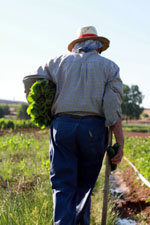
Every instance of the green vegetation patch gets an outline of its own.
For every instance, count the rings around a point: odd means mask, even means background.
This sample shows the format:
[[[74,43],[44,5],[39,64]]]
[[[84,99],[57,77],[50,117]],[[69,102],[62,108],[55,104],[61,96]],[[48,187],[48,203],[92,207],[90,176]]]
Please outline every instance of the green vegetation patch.
[[[91,225],[99,225],[101,224],[102,216],[103,203],[104,191],[105,173],[105,164],[104,162],[99,176],[94,189],[92,196],[91,213]],[[116,220],[117,220],[118,214],[115,210],[114,212],[114,205],[113,200],[114,202],[114,197],[109,194],[108,199],[108,204],[107,219],[107,223],[105,224],[110,225],[115,224]]]
[[[52,220],[52,191],[50,187],[49,176],[49,138],[48,134],[45,138],[39,135],[37,140],[32,134],[26,134],[18,133],[14,135],[10,133],[10,134],[0,137],[0,176],[5,180],[0,182],[0,225],[10,225],[19,224],[17,225],[49,224]]]
[[[127,124],[123,123],[123,131],[138,132],[150,132],[150,124]]]
[[[5,182],[0,181],[0,225],[38,225],[52,225],[52,216],[53,212],[52,203],[52,192],[49,179],[49,171],[50,167],[49,160],[49,130],[42,130],[33,134],[25,134],[19,132],[15,134],[11,133],[0,137],[0,176],[2,176]],[[104,179],[104,166],[96,184],[92,197],[91,221],[91,225],[96,225],[100,224],[103,197]],[[108,221],[107,225],[111,224],[115,224],[114,220],[115,220],[114,214],[112,211],[112,204],[109,199],[108,207],[109,205],[108,214]]]
[[[11,119],[1,118],[0,121],[0,129],[12,129],[17,130],[15,129],[33,128],[38,127],[30,120],[15,120]]]
[[[127,158],[132,162],[143,176],[149,181],[150,181],[150,145],[150,138],[145,138],[129,137],[125,137],[125,142],[124,153]]]

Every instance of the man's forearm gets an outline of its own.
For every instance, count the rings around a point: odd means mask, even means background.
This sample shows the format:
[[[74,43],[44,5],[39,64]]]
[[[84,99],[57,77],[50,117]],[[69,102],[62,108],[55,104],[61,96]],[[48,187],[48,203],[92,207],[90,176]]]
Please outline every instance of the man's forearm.
[[[116,164],[120,162],[123,156],[124,139],[124,137],[122,129],[122,122],[120,116],[117,121],[111,128],[111,129],[114,134],[116,142],[119,142],[120,144],[119,151],[118,149],[118,154],[112,159],[112,163]]]
[[[122,129],[122,122],[120,116],[117,121],[111,128],[114,134],[116,141],[117,143],[118,141],[123,149],[124,143],[124,137]]]

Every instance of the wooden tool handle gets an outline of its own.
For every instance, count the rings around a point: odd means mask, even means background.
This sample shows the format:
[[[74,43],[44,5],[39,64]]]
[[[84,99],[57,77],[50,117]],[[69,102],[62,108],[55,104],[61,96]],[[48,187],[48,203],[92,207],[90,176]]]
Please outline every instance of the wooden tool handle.
[[[108,201],[109,185],[109,177],[111,169],[109,158],[107,152],[106,153],[106,162],[105,177],[104,192],[103,202],[102,217],[101,225],[106,225],[107,215],[107,209]],[[109,127],[108,141],[108,145],[112,145],[112,131]]]

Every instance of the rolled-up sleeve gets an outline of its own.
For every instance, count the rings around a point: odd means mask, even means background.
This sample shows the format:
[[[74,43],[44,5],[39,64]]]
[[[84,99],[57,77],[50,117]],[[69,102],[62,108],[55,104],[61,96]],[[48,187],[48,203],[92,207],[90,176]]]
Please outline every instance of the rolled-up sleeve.
[[[121,117],[122,117],[121,103],[122,103],[123,95],[123,86],[122,81],[120,77],[119,71],[119,67],[115,64],[116,65],[111,66],[111,68],[107,82],[105,87],[105,91],[103,101],[103,109],[106,120],[106,126],[110,126],[114,125],[117,121],[118,120],[118,116]]]

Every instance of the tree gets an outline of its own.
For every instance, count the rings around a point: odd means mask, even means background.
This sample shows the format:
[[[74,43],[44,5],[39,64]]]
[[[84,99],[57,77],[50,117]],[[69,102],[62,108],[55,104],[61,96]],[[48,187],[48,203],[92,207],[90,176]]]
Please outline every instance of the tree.
[[[0,118],[3,118],[4,116],[4,112],[2,107],[0,105]]]
[[[19,105],[21,106],[18,107],[17,114],[17,118],[20,119],[30,119],[30,117],[27,113],[26,110],[27,112],[28,104],[24,103],[23,103]]]
[[[10,113],[9,106],[7,105],[2,105],[4,104],[0,105],[0,118],[2,118],[6,115],[9,115]]]
[[[145,118],[149,118],[149,114],[145,113],[143,113],[143,117]]]
[[[3,105],[4,116],[5,115],[9,115],[10,114],[10,110],[8,105]]]
[[[140,88],[136,85],[132,85],[130,88],[128,85],[124,85],[123,88],[124,95],[123,99],[122,108],[123,115],[125,116],[126,120],[131,119],[139,119],[142,112],[143,112],[144,108],[140,106],[142,103],[144,97],[139,89]]]

